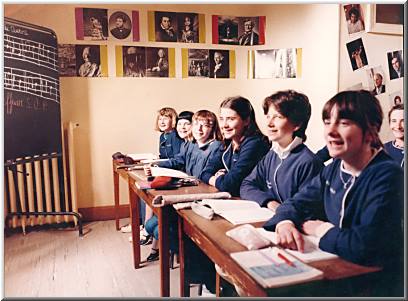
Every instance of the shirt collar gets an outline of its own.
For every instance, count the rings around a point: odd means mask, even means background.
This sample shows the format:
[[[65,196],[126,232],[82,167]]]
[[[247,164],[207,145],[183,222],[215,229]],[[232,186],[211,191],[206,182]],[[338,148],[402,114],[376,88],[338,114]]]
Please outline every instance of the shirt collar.
[[[271,149],[278,155],[280,159],[284,159],[287,158],[291,151],[299,145],[303,143],[303,140],[299,137],[296,136],[292,142],[284,149],[283,150],[279,147],[278,143],[274,142],[273,141]]]

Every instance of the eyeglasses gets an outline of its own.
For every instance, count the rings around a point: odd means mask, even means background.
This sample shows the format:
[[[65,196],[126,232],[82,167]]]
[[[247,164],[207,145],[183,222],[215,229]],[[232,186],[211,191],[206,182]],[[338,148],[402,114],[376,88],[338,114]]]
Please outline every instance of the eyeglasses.
[[[194,126],[202,126],[208,128],[212,128],[213,126],[213,124],[202,120],[195,120],[193,123]]]

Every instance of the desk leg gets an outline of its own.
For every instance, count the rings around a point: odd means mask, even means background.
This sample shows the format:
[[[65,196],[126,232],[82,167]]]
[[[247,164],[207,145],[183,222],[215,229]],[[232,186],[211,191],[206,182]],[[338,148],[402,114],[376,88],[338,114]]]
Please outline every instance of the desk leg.
[[[170,206],[166,206],[158,208],[159,236],[160,263],[161,287],[161,297],[170,297],[170,279],[169,256],[169,222]]]
[[[183,297],[190,297],[190,287],[188,275],[186,275],[185,264],[185,255],[186,255],[184,246],[185,246],[186,235],[184,234],[183,229],[183,220],[179,215],[178,218],[178,225],[179,247],[179,256],[180,264],[179,262],[180,274],[180,296]]]
[[[116,230],[118,231],[120,230],[119,223],[119,175],[115,169],[114,165],[113,168],[113,172],[114,190],[114,194],[115,210],[115,214]]]
[[[140,267],[140,229],[139,225],[140,207],[140,199],[133,189],[132,184],[134,187],[134,181],[129,178],[128,181],[129,196],[130,210],[130,214],[132,234],[132,242],[134,262],[134,268],[136,269]]]

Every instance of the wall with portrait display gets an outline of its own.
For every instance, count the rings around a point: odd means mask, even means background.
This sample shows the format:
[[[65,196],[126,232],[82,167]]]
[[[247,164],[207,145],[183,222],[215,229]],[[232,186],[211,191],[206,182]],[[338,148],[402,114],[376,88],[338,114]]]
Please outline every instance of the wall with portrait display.
[[[312,103],[312,115],[307,132],[307,145],[315,151],[323,145],[321,110],[324,102],[337,92],[338,84],[339,31],[341,6],[332,4],[216,4],[100,4],[77,5],[71,4],[35,5],[6,4],[3,12],[7,16],[54,29],[60,45],[75,45],[59,50],[66,53],[64,61],[66,76],[60,78],[62,122],[73,121],[80,125],[75,131],[77,175],[79,207],[112,206],[111,165],[106,163],[117,150],[126,153],[157,152],[159,132],[154,131],[154,120],[157,110],[166,106],[173,107],[177,111],[207,109],[217,114],[222,100],[229,96],[240,95],[249,98],[254,107],[257,120],[262,130],[266,130],[266,120],[262,110],[262,102],[265,97],[281,89],[293,89],[305,93]],[[236,44],[223,44],[213,43],[212,16],[228,16],[247,17],[254,22],[258,34],[260,29],[261,17],[265,17],[265,44],[243,46]],[[296,70],[296,77],[290,72],[283,77],[248,78],[248,67],[249,51],[282,50],[282,61],[291,71]],[[198,29],[198,42],[181,42],[182,35],[177,35],[178,42],[155,41],[151,26],[159,17],[159,12],[172,12],[178,28],[189,23]],[[96,47],[106,46],[107,62],[107,77],[78,78],[77,72],[85,47],[89,46]],[[102,16],[102,36],[108,36],[106,40],[93,38],[92,33],[86,32],[83,39],[77,39],[77,33],[75,9],[99,9],[97,16]],[[132,20],[132,31],[130,41],[129,36],[119,39],[112,36],[110,31],[116,26],[116,12],[124,12],[128,17],[124,22],[129,29],[128,20]],[[164,55],[169,58],[169,77],[153,76],[152,69],[158,65],[158,51],[164,49]],[[217,64],[215,58],[220,61],[219,51],[224,61],[228,61],[228,78],[218,77],[214,72]],[[301,75],[293,65],[293,53],[292,49],[301,50]],[[139,41],[134,40],[134,11],[138,11]],[[243,18],[242,23],[238,22],[238,34],[245,31]],[[127,195],[121,194],[121,203],[128,204]],[[171,76],[172,52],[174,56],[174,77]],[[371,65],[370,54],[365,40],[362,39]],[[195,35],[186,35],[185,40],[194,40]],[[127,190],[126,183],[122,182],[120,189]],[[352,72],[350,61],[346,61],[348,69]],[[383,64],[383,70],[388,77],[388,70]],[[389,51],[402,49],[395,47]],[[368,77],[364,70],[364,78]],[[77,50],[79,44],[82,48]]]

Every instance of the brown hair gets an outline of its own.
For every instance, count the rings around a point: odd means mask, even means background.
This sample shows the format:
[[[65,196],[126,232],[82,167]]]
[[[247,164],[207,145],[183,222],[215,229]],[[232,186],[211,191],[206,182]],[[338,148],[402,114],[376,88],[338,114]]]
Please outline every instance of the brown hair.
[[[391,120],[391,113],[396,110],[404,110],[404,105],[402,104],[397,104],[393,106],[388,113],[388,119],[390,123]]]
[[[212,112],[207,110],[199,110],[193,115],[192,120],[193,122],[200,119],[204,119],[205,120],[212,125],[212,131],[210,135],[210,139],[214,139],[220,141],[222,140],[222,137],[218,122],[216,115]],[[192,137],[192,132],[191,135]]]
[[[177,113],[174,109],[169,107],[166,107],[159,110],[155,121],[155,130],[157,131],[161,131],[158,126],[158,121],[160,116],[165,116],[170,118],[171,120],[172,128],[174,129],[176,126]]]
[[[383,117],[383,112],[380,104],[377,98],[368,91],[364,90],[360,90],[358,91],[346,91],[340,92],[326,102],[323,108],[322,115],[322,120],[330,119],[331,114],[333,107],[336,107],[338,112],[338,118],[342,118],[350,120],[356,123],[362,130],[364,136],[367,132],[372,135],[373,139],[371,143],[371,146],[377,149],[383,146],[378,134],[381,128]]]

